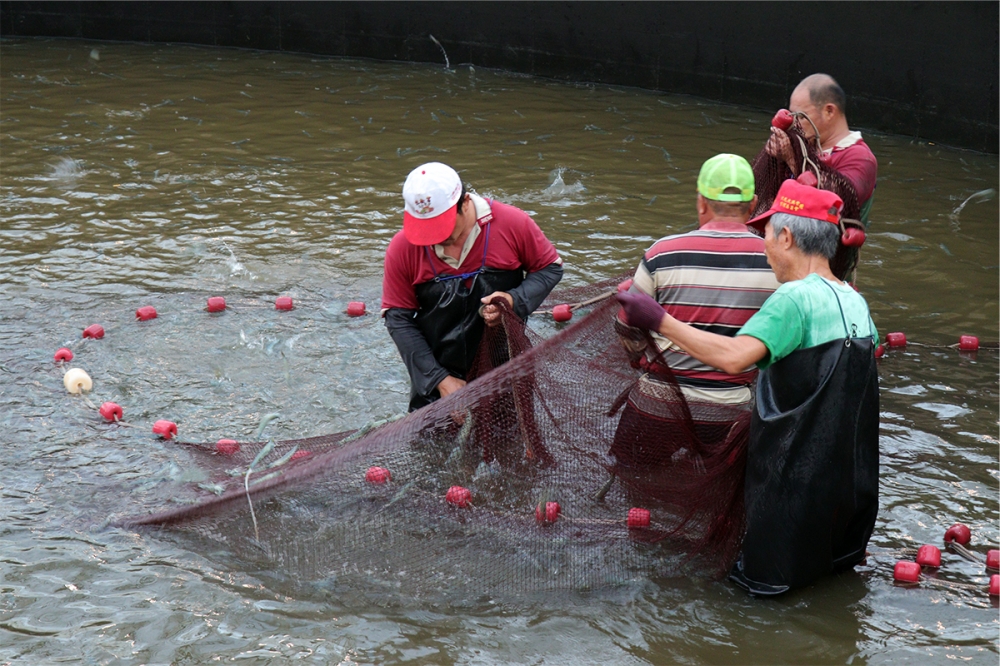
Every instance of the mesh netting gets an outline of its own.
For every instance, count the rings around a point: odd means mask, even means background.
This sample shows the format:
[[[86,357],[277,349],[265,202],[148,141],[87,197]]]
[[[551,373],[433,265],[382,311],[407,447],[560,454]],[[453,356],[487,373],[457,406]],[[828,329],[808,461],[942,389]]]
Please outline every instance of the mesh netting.
[[[751,217],[761,215],[770,208],[782,183],[789,178],[794,178],[805,171],[816,175],[818,188],[834,192],[841,198],[844,204],[842,213],[845,223],[863,228],[859,221],[861,209],[856,190],[848,179],[822,161],[816,143],[805,138],[800,125],[801,120],[797,118],[795,124],[784,130],[773,127],[772,131],[783,132],[788,136],[794,153],[795,174],[784,161],[769,154],[766,149],[762,149],[751,163],[755,179],[755,192],[759,200]],[[858,248],[838,244],[838,251],[830,263],[831,269],[838,278],[851,281],[857,264]]]
[[[689,407],[669,373],[660,377],[656,399],[636,389],[640,372],[632,368],[615,331],[616,300],[605,297],[590,304],[590,313],[544,341],[507,309],[500,326],[486,333],[471,381],[464,389],[404,417],[352,432],[276,443],[243,443],[234,455],[219,454],[213,445],[185,444],[194,462],[209,477],[176,490],[169,506],[114,521],[130,527],[157,526],[202,553],[220,552],[254,570],[311,589],[370,595],[465,598],[492,597],[558,589],[591,589],[680,572],[718,575],[729,569],[743,529],[742,484],[749,416],[707,406]],[[550,298],[548,303],[579,301],[614,290],[616,279]],[[452,485],[471,490],[471,505],[459,508],[444,499]],[[538,521],[535,507],[556,501],[561,509],[554,522]],[[628,527],[627,517],[634,506],[650,511],[647,527]],[[383,484],[365,481],[371,466],[388,469],[392,480]],[[634,418],[637,409],[658,415],[655,424]]]

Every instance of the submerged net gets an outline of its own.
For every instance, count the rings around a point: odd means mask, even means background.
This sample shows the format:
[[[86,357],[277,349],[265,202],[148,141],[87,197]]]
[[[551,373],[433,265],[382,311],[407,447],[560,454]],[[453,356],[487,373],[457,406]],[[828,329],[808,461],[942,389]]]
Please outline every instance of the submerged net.
[[[627,415],[644,394],[635,390],[639,377],[615,333],[616,300],[607,297],[594,301],[588,314],[544,341],[506,309],[500,327],[487,330],[470,383],[464,389],[404,417],[351,432],[271,444],[243,443],[234,455],[221,455],[213,445],[186,444],[194,463],[210,477],[177,489],[171,505],[114,521],[121,526],[155,528],[196,550],[239,560],[248,569],[308,590],[398,598],[494,598],[557,589],[587,590],[678,573],[723,574],[734,558],[743,529],[742,486],[748,416],[708,407],[689,408],[668,372],[660,382],[662,418],[656,428],[644,427]],[[564,302],[614,291],[615,280],[557,296]],[[462,508],[445,500],[452,485],[471,490],[471,504]],[[637,506],[650,511],[649,526],[628,527],[629,510]],[[554,522],[539,521],[535,508],[551,502],[560,504]],[[389,483],[365,481],[371,466],[388,469]]]
[[[781,159],[771,155],[763,148],[751,162],[755,180],[755,192],[759,200],[751,217],[761,215],[770,208],[782,183],[789,178],[794,178],[806,171],[816,175],[818,188],[834,192],[841,198],[844,204],[842,215],[846,223],[863,228],[859,221],[861,208],[856,191],[850,181],[823,161],[816,143],[805,138],[801,128],[801,119],[797,118],[795,123],[785,130],[773,128],[775,132],[784,132],[790,141],[794,155],[795,172]],[[847,247],[841,243],[835,256],[830,263],[832,272],[839,278],[852,281],[853,273],[857,263],[858,252],[856,247]]]

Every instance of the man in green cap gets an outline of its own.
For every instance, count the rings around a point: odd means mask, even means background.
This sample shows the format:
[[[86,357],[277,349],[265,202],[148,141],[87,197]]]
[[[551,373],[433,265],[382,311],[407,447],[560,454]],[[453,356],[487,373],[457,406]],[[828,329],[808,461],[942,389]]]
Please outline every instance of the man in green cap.
[[[705,162],[698,176],[696,206],[699,228],[691,232],[663,237],[646,251],[636,271],[629,291],[646,294],[661,304],[665,311],[680,321],[709,332],[733,337],[779,285],[766,259],[764,241],[745,226],[757,202],[752,168],[742,156],[721,153]],[[699,361],[656,332],[631,328],[620,317],[615,325],[633,365],[646,371],[629,394],[610,452],[618,466],[649,469],[676,459],[678,451],[693,449],[681,430],[707,441],[732,436],[737,422],[748,426],[752,384],[758,372],[752,364],[731,375]],[[674,427],[679,421],[688,425],[683,428]]]

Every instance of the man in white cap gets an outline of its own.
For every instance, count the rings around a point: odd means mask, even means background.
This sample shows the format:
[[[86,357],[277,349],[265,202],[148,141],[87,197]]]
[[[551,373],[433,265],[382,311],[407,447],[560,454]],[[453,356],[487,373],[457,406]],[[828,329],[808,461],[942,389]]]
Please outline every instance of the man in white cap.
[[[525,321],[563,276],[562,259],[531,217],[517,208],[467,192],[457,172],[445,164],[434,162],[417,167],[408,176],[403,186],[404,210],[403,229],[392,238],[385,256],[382,309],[386,324],[411,378],[410,411],[416,410],[463,387],[486,326],[500,323],[500,311],[490,301],[500,296],[514,313]]]

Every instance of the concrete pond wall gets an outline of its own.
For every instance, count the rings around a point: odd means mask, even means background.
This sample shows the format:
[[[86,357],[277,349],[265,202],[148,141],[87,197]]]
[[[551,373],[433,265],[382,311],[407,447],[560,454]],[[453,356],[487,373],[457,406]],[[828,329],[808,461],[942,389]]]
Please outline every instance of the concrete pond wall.
[[[571,81],[626,85],[766,109],[784,107],[795,84],[808,73],[825,72],[834,76],[848,94],[848,116],[852,127],[894,133],[992,153],[998,153],[998,81],[1000,77],[1000,2],[200,2],[24,2],[1,0],[0,36],[40,36],[147,42],[173,42],[392,60],[490,67]]]

